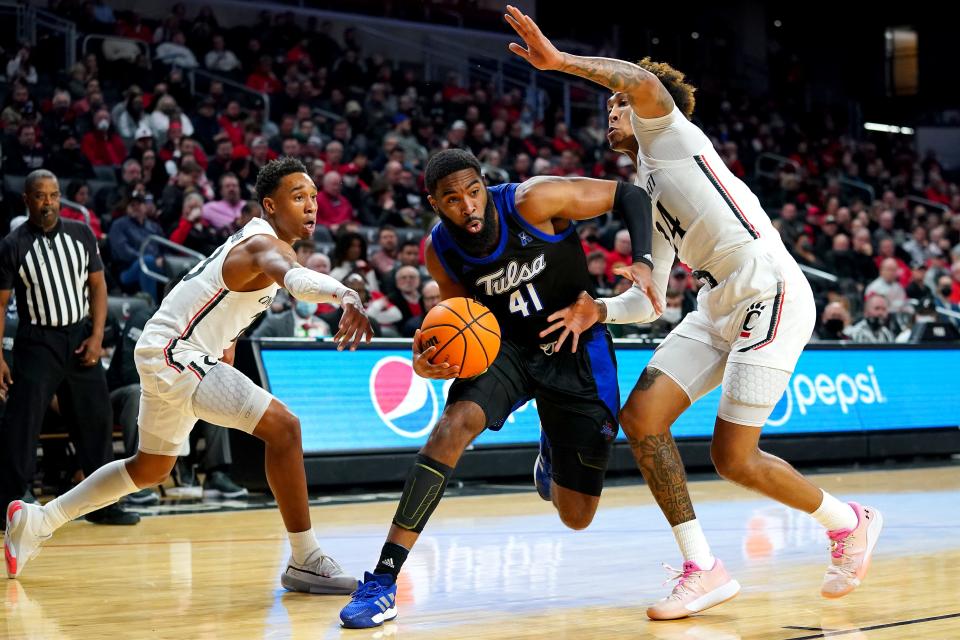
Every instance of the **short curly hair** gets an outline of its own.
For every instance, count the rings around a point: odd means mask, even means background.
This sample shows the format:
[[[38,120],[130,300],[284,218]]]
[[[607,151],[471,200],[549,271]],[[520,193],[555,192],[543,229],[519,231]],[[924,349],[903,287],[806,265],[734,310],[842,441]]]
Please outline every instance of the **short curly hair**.
[[[285,156],[268,162],[258,173],[255,186],[257,200],[263,207],[264,198],[271,197],[285,176],[296,173],[307,173],[307,169],[301,161],[293,157]]]
[[[691,119],[695,105],[695,99],[694,94],[696,90],[692,85],[685,81],[685,74],[674,68],[669,64],[664,62],[653,62],[649,56],[637,62],[637,65],[656,76],[669,92],[676,105],[687,118]]]
[[[425,169],[425,186],[429,194],[433,195],[439,181],[455,172],[468,169],[474,169],[482,178],[482,169],[478,159],[469,151],[453,148],[438,152],[430,158]]]

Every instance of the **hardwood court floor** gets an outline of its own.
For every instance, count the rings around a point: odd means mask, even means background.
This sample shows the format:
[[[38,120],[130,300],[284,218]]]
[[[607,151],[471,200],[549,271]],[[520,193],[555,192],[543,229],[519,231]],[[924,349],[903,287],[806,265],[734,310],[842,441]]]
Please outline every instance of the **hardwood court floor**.
[[[0,637],[65,639],[190,638],[229,639],[288,638],[476,638],[543,638],[551,640],[597,638],[793,640],[840,636],[847,639],[960,638],[960,465],[921,469],[840,473],[816,476],[817,482],[840,497],[857,498],[884,511],[886,526],[865,585],[842,601],[824,601],[817,591],[827,560],[826,538],[813,520],[718,480],[690,484],[699,515],[713,548],[744,587],[740,597],[703,615],[681,621],[654,623],[646,619],[643,607],[663,594],[661,561],[679,564],[672,536],[643,485],[607,489],[596,520],[585,532],[569,532],[535,492],[452,498],[443,501],[406,565],[399,587],[400,618],[377,630],[340,630],[336,614],[348,598],[285,593],[277,578],[289,551],[276,510],[148,517],[137,527],[111,529],[74,521],[62,529],[17,581],[7,580]],[[357,575],[374,562],[395,506],[393,501],[312,508],[313,520],[327,550]]]

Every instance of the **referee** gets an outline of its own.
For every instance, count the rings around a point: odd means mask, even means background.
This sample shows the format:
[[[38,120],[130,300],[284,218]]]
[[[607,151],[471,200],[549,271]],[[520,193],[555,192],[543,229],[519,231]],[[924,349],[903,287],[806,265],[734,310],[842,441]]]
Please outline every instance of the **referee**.
[[[16,499],[34,500],[29,490],[36,466],[36,448],[43,419],[56,393],[62,417],[75,428],[75,441],[82,470],[87,475],[112,459],[112,413],[105,375],[100,359],[107,308],[107,290],[98,248],[92,231],[82,222],[60,219],[60,193],[56,175],[40,168],[26,176],[24,199],[30,217],[0,242],[0,308],[5,309],[15,288],[19,320],[13,348],[14,367],[12,372],[0,355],[0,389],[9,397],[0,434],[0,505]],[[88,521],[105,524],[137,524],[140,516],[113,505],[88,514]],[[6,318],[0,313],[0,334]]]

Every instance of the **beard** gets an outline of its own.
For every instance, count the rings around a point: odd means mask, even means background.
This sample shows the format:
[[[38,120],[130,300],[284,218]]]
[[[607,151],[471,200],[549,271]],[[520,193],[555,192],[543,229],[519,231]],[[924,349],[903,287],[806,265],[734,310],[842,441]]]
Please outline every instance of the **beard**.
[[[494,249],[499,239],[499,224],[497,211],[492,199],[488,197],[483,217],[483,227],[479,233],[474,234],[448,219],[446,215],[441,214],[440,219],[457,244],[467,253],[474,256],[482,257],[491,253]]]

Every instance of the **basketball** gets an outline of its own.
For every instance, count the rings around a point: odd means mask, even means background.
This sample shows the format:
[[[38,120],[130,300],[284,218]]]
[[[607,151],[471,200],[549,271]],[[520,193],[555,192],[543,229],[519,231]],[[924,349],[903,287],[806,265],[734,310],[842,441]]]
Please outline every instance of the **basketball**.
[[[500,349],[500,327],[491,310],[477,301],[462,297],[446,299],[429,311],[421,325],[421,342],[423,350],[435,345],[437,351],[430,361],[435,364],[449,363],[460,367],[458,378],[469,378],[484,372],[494,361]]]

